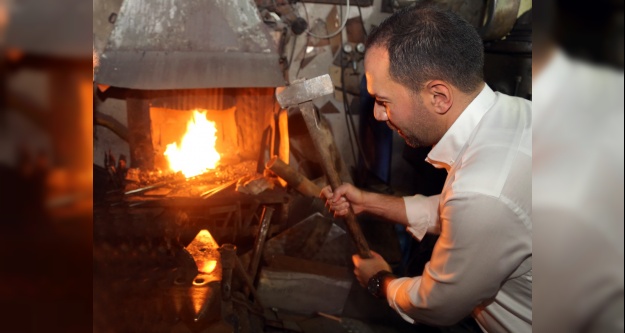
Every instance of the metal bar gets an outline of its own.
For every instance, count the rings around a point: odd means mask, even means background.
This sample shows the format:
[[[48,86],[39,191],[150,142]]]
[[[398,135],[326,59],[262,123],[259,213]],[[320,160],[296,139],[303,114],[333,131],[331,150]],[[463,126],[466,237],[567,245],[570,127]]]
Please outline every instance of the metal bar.
[[[148,186],[141,188],[136,189],[124,192],[124,195],[130,195],[142,193],[150,190],[166,186],[171,184],[174,182],[163,182],[165,183],[160,183]]]
[[[212,171],[210,171],[199,175],[188,178],[182,179],[178,179],[167,181],[162,182],[144,187],[124,192],[124,195],[129,195],[136,194],[159,188],[170,185],[176,185],[197,179]]]
[[[249,273],[253,282],[255,280],[258,268],[264,247],[265,242],[270,226],[271,218],[275,209],[267,206],[263,206],[263,211],[257,239],[256,239],[253,256],[250,262]]]
[[[244,281],[247,287],[250,291],[254,297],[255,302],[257,303],[260,308],[264,308],[251,279],[250,277],[245,270],[243,266],[243,265],[238,257],[236,257],[236,268],[243,278]]]
[[[202,199],[206,199],[228,188],[234,184],[239,180],[237,179],[230,181],[212,189],[205,192],[201,194]]]
[[[237,250],[235,245],[231,244],[224,244],[219,248],[219,252],[221,257],[222,269],[222,301],[231,301],[231,291],[232,275],[233,271],[236,266],[236,252]]]

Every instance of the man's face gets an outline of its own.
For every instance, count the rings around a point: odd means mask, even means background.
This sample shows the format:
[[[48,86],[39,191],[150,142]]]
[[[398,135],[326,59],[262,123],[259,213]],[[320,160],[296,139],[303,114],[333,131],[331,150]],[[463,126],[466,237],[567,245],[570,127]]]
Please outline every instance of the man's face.
[[[373,47],[367,51],[365,58],[365,69],[367,81],[367,91],[375,98],[374,115],[378,121],[385,121],[390,128],[397,131],[399,135],[403,137],[408,145],[415,147],[432,146],[441,138],[436,136],[437,122],[435,113],[427,108],[424,102],[424,96],[428,96],[423,92],[414,92],[391,78],[389,72],[389,58],[387,50],[383,47]]]

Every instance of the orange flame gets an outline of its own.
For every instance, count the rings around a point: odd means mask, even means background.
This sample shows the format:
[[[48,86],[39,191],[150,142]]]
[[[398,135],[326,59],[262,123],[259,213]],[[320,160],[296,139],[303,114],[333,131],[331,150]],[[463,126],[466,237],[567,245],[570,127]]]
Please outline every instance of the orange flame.
[[[181,171],[186,178],[192,177],[203,173],[210,169],[214,169],[220,159],[220,155],[215,148],[217,130],[214,122],[207,120],[206,115],[206,111],[202,112],[195,110],[192,118],[187,125],[187,131],[183,137],[180,146],[175,142],[167,145],[164,155],[167,157],[171,169],[175,172]]]

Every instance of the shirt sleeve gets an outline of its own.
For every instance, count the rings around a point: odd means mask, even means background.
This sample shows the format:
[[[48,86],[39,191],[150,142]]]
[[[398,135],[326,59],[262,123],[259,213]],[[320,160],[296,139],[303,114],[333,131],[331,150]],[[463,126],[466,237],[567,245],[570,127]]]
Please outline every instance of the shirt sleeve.
[[[408,196],[403,198],[405,203],[407,220],[408,224],[407,231],[411,233],[416,239],[421,240],[427,232],[434,233],[440,233],[438,214],[438,210],[440,195],[428,196],[416,195],[414,196]]]
[[[398,278],[390,282],[388,286],[386,291],[388,304],[392,308],[406,321],[414,325],[415,320],[402,311],[402,307],[399,306],[396,302],[397,295],[398,291],[414,290],[418,290],[419,286],[421,282],[421,275],[416,277],[410,278],[405,277],[403,278]]]
[[[441,234],[434,248],[431,260],[426,265],[423,275],[419,277],[398,279],[390,283],[387,292],[389,305],[395,309],[403,318],[410,322],[418,322],[441,326],[452,325],[471,313],[475,307],[496,295],[501,285],[532,252],[532,241],[531,234],[517,210],[494,197],[474,193],[456,194],[442,206],[440,217],[441,225]]]

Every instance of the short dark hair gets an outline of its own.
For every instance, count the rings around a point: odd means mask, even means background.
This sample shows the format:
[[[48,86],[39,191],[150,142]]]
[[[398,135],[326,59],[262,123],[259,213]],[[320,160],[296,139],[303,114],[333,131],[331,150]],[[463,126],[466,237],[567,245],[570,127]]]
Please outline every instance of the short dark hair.
[[[367,49],[371,47],[385,47],[389,54],[391,78],[416,92],[421,90],[424,83],[428,80],[441,79],[451,83],[459,89],[467,93],[475,91],[483,81],[484,52],[482,40],[475,28],[456,14],[438,8],[434,5],[425,3],[412,6],[403,9],[390,16],[371,32],[366,43]]]

